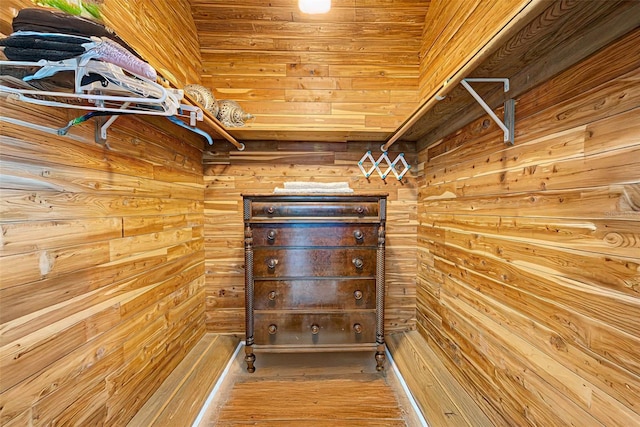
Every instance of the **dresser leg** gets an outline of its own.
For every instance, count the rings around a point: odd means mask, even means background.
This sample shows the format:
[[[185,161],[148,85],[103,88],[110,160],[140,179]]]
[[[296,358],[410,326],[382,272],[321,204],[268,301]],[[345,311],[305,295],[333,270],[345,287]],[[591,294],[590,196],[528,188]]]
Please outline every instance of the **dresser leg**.
[[[252,352],[252,348],[248,347],[245,347],[245,357],[244,359],[247,364],[247,370],[250,374],[251,373],[255,372],[255,368],[254,363],[256,358],[254,353]]]
[[[386,358],[385,352],[379,348],[377,352],[376,350],[375,357],[375,359],[377,363],[376,370],[380,371],[384,370],[384,365]]]

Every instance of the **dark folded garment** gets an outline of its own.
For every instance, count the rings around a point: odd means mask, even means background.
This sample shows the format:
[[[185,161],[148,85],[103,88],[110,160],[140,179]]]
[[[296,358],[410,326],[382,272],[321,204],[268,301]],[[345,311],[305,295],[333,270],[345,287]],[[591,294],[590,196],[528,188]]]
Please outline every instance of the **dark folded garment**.
[[[50,61],[60,61],[76,57],[79,54],[71,52],[46,49],[34,48],[10,47],[4,47],[4,54],[10,61],[29,61],[36,62],[42,59]]]
[[[12,23],[14,32],[23,31],[32,31],[44,33],[58,33],[76,35],[88,37],[93,36],[110,38],[136,55],[134,51],[128,47],[126,43],[109,30],[103,25],[85,18],[68,14],[64,12],[38,8],[26,8],[20,10]]]
[[[81,44],[91,42],[90,39],[75,37],[56,36],[28,35],[16,35],[14,34],[4,39],[0,40],[0,46],[4,46],[17,48],[34,49],[44,49],[61,51],[74,53],[78,56],[87,50]]]

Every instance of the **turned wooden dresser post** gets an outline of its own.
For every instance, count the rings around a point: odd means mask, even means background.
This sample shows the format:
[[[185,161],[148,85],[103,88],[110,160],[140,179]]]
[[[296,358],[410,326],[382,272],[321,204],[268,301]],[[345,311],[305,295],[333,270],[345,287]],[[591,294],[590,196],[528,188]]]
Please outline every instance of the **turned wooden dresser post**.
[[[378,229],[378,238],[376,270],[376,341],[377,349],[375,357],[377,364],[376,368],[379,372],[384,367],[385,355],[384,326],[385,285],[385,255],[386,211],[386,199],[381,199],[380,204],[380,223]]]
[[[248,372],[255,372],[254,364],[255,356],[253,352],[254,336],[253,304],[254,298],[253,266],[254,262],[253,255],[253,243],[252,230],[249,221],[251,217],[251,205],[250,200],[244,199],[243,202],[244,228],[245,264],[245,326],[246,330],[245,353],[245,360],[247,364],[247,368]]]

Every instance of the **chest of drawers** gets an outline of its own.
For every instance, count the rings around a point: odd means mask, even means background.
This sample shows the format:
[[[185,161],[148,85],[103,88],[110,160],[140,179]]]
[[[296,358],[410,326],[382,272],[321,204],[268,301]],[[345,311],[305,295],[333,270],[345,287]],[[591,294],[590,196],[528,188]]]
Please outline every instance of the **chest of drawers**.
[[[282,352],[375,350],[376,369],[382,370],[384,365],[384,281],[386,195],[318,194],[313,195],[291,194],[244,194],[243,201],[245,244],[245,292],[246,326],[245,360],[248,372],[254,372],[255,352],[262,351]]]

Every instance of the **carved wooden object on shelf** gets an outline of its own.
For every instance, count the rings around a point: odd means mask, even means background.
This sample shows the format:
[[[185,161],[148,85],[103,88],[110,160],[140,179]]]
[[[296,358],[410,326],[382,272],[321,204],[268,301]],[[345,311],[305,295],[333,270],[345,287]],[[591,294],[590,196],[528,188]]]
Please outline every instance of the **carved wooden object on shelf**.
[[[248,372],[254,372],[255,351],[287,352],[375,350],[376,368],[382,371],[384,364],[384,280],[386,195],[374,194],[309,194],[252,194],[243,196],[245,233],[245,259],[246,359]]]

